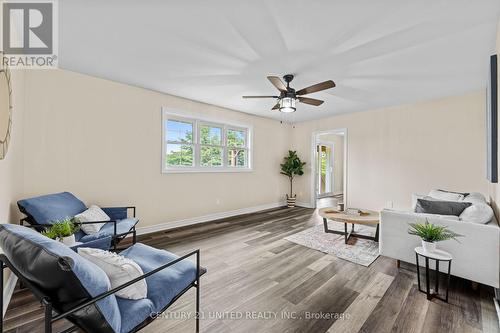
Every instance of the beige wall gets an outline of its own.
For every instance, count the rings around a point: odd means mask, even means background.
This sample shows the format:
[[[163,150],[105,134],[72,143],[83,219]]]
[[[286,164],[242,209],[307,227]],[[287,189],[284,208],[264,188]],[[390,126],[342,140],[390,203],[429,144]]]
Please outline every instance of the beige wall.
[[[24,75],[23,71],[17,70],[11,70],[12,98],[13,109],[12,118],[11,140],[6,157],[0,161],[0,223],[16,223],[20,216],[16,204],[17,199],[21,197],[23,189],[23,129],[24,103],[25,99],[24,90]]]
[[[229,110],[106,80],[62,70],[29,71],[26,77],[26,85],[29,96],[25,121],[25,196],[68,190],[74,193],[88,203],[103,205],[118,205],[129,204],[137,206],[142,227],[222,212],[275,203],[282,201],[287,188],[286,178],[279,175],[279,164],[289,147],[289,127],[276,121]],[[253,126],[254,142],[253,172],[233,173],[161,174],[161,106],[183,110],[212,117],[216,120],[241,122]]]
[[[333,191],[336,195],[343,192],[343,180],[344,158],[344,138],[342,135],[334,134],[326,134],[324,135],[320,135],[319,140],[332,143],[334,146],[333,158],[334,160],[333,167],[334,187]]]
[[[481,91],[443,99],[421,103],[343,115],[297,124],[292,131],[292,139],[293,147],[306,162],[309,167],[304,176],[297,179],[296,191],[300,202],[310,202],[311,184],[310,169],[312,132],[340,128],[347,128],[348,155],[347,160],[347,192],[348,204],[354,207],[378,209],[388,206],[388,202],[392,200],[394,208],[408,209],[411,204],[411,193],[426,193],[433,188],[443,188],[453,190],[488,192],[485,170],[485,92]]]
[[[493,184],[493,182],[490,186],[490,200],[495,210],[497,221],[499,217],[500,219],[500,184]],[[500,22],[499,22],[496,45],[496,52],[499,56],[500,54]],[[498,77],[498,96],[500,96],[500,74]],[[500,155],[500,145],[499,147],[499,157]],[[500,124],[500,118],[499,120],[499,126]]]

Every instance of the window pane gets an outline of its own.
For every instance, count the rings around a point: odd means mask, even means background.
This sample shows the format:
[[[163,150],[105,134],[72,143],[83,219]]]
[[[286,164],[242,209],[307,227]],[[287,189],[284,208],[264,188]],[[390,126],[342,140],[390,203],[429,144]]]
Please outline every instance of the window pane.
[[[228,166],[233,167],[244,167],[248,164],[246,163],[247,157],[247,153],[245,149],[228,149]]]
[[[223,152],[222,148],[218,147],[210,147],[202,146],[200,152],[200,165],[203,166],[222,166],[223,157],[222,152]]]
[[[227,145],[233,147],[245,147],[246,145],[246,141],[245,143],[246,137],[246,131],[242,130],[227,129]]]
[[[180,142],[193,143],[193,124],[188,122],[184,122],[175,120],[167,120],[167,140],[170,141]]]
[[[222,128],[218,127],[214,127],[207,125],[201,125],[200,128],[200,142],[201,144],[212,145],[221,145],[222,141]]]
[[[166,151],[166,160],[165,162],[167,166],[193,166],[193,146],[189,145],[181,144],[167,144]]]

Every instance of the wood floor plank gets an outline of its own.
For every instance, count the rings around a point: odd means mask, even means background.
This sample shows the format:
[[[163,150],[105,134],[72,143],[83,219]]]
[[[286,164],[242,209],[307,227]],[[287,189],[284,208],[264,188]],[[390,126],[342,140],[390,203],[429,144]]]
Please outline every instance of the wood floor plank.
[[[400,272],[396,276],[388,289],[368,318],[360,330],[360,332],[369,333],[374,333],[378,332],[383,333],[390,332],[405,300],[409,292],[414,280],[413,277],[405,272]]]
[[[359,295],[345,311],[346,315],[347,315],[345,319],[335,321],[328,331],[329,333],[344,332],[358,332],[375,307],[383,296],[393,281],[395,277],[379,272],[373,276],[371,280],[365,286],[361,291]]]

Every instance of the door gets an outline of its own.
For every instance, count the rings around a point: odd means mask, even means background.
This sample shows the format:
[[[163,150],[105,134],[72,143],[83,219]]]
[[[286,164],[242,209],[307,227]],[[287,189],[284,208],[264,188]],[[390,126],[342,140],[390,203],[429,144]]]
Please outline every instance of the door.
[[[317,176],[317,197],[321,197],[329,195],[333,193],[333,160],[333,146],[328,144],[318,144],[316,148],[316,162],[317,168],[316,172]]]

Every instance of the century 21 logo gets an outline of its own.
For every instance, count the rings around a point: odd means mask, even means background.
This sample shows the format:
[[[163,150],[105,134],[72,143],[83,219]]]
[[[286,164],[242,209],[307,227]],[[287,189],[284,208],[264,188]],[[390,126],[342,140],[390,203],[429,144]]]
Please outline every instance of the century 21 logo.
[[[52,54],[53,50],[53,3],[39,3],[11,2],[3,4],[3,43],[4,53],[9,54]]]

